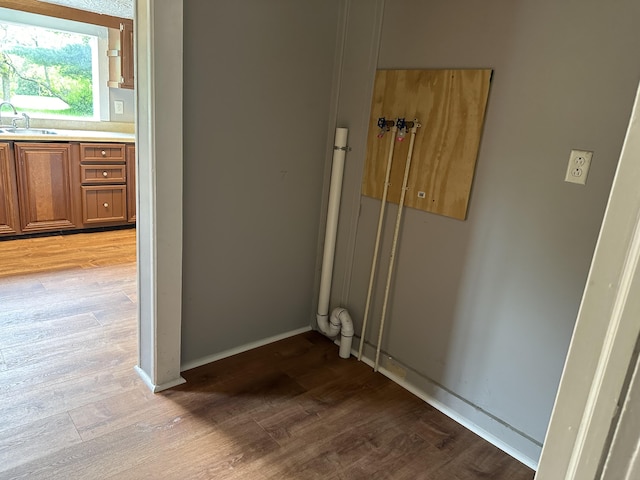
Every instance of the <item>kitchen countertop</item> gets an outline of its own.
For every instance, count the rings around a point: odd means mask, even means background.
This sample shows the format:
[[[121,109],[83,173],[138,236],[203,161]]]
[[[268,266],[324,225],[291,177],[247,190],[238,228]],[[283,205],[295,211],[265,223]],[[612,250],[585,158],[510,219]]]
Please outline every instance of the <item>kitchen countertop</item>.
[[[67,141],[94,142],[125,143],[135,143],[135,134],[131,133],[125,133],[101,131],[79,130],[49,129],[44,129],[51,132],[56,134],[21,133],[5,132],[0,132],[0,141],[40,141],[44,142]]]

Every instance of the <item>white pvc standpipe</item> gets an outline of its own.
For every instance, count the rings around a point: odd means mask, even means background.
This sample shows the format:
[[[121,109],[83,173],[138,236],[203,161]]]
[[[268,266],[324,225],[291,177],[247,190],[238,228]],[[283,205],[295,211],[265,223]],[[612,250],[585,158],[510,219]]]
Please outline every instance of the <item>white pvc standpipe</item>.
[[[381,317],[375,360],[374,371],[378,371],[380,351],[383,333],[390,288],[392,277],[398,238],[406,193],[409,173],[411,164],[417,128],[421,126],[416,119],[411,130],[410,142],[405,167],[401,195],[399,202],[394,234],[390,257],[388,275],[385,290],[384,300]]]
[[[369,313],[373,288],[377,266],[378,255],[382,229],[385,213],[391,168],[392,165],[397,129],[395,125],[391,128],[390,135],[391,139],[388,152],[385,176],[383,192],[381,202],[380,210],[373,256],[369,282],[360,341],[358,353],[358,360],[361,360],[362,356]]]
[[[341,336],[339,356],[343,358],[349,358],[351,349],[352,338],[354,333],[352,320],[347,310],[341,307],[335,308],[329,321],[329,312],[330,294],[336,242],[339,211],[341,196],[345,157],[347,149],[347,142],[348,128],[336,128],[332,166],[326,226],[318,305],[316,318],[318,326],[322,333],[332,338],[340,332]]]
[[[327,324],[328,322],[330,295],[335,249],[340,201],[341,195],[345,157],[347,146],[347,141],[348,129],[344,128],[337,128],[335,138],[328,204],[323,257],[321,274],[317,316],[323,318]]]

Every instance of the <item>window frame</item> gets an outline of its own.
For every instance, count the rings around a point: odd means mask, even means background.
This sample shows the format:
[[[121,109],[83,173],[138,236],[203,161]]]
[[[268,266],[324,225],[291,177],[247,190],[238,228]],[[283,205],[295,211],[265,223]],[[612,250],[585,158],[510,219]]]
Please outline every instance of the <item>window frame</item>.
[[[100,14],[92,12],[36,0],[0,0],[0,8],[2,8],[66,20],[87,24],[95,25],[111,29],[120,30],[122,24],[130,24],[133,29],[133,20],[129,18]],[[107,87],[106,95],[101,95],[100,106],[100,118],[87,119],[87,121],[111,121],[110,116],[110,107],[109,102],[110,94]],[[103,64],[104,56],[100,55],[100,68],[102,69],[100,73],[101,82],[100,87],[100,92],[102,92],[110,75],[108,60]],[[103,45],[99,43],[99,52],[108,50],[108,41]]]
[[[51,17],[59,18],[69,20],[112,28],[119,29],[120,23],[127,19],[108,15],[100,14],[68,7],[52,4],[35,0],[0,0],[0,7],[15,10]]]
[[[0,8],[0,13],[6,19],[6,23],[53,30],[96,37],[97,43],[92,55],[93,101],[94,115],[85,117],[69,117],[65,115],[57,115],[32,113],[28,114],[33,118],[90,121],[100,121],[109,120],[109,93],[106,83],[109,73],[108,59],[99,53],[106,51],[108,43],[108,28],[92,24],[87,24],[71,20],[54,17],[48,17],[37,14]]]

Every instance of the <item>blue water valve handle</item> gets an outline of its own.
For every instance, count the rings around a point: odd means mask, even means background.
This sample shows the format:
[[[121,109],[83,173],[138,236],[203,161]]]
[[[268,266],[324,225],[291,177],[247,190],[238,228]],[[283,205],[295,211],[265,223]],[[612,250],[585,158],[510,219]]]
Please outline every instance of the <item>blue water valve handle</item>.
[[[397,141],[401,141],[400,142],[404,141],[407,131],[407,123],[405,119],[406,118],[398,118],[396,123],[398,128],[398,130]]]

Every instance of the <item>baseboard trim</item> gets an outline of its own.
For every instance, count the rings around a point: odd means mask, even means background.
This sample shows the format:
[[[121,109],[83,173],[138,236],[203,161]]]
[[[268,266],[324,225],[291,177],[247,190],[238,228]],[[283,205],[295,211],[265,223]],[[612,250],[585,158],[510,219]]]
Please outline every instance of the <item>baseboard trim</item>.
[[[186,383],[186,380],[182,377],[178,378],[166,383],[158,385],[154,384],[148,374],[138,366],[135,366],[134,369],[139,376],[148,388],[154,393],[155,393]]]
[[[481,427],[465,416],[445,404],[434,397],[403,378],[395,374],[383,366],[379,366],[378,371],[383,375],[424,401],[439,411],[498,448],[530,468],[536,471],[538,467],[538,462],[519,450],[513,447]],[[362,361],[373,368],[374,361],[363,355]],[[357,359],[357,350],[352,349],[352,353]],[[443,394],[448,395],[448,393],[443,390]]]
[[[218,353],[197,359],[193,361],[187,362],[181,366],[181,372],[195,368],[244,352],[281,340],[310,331],[312,327],[308,326],[270,337],[253,342],[237,347]]]

